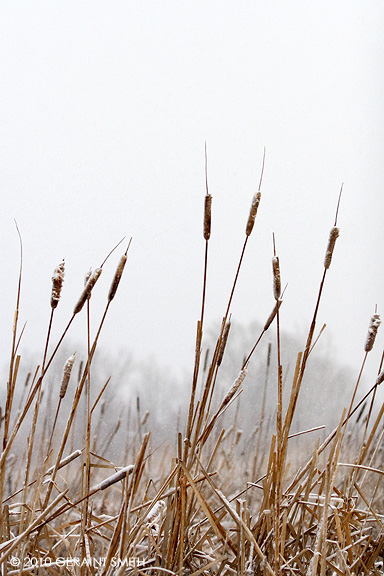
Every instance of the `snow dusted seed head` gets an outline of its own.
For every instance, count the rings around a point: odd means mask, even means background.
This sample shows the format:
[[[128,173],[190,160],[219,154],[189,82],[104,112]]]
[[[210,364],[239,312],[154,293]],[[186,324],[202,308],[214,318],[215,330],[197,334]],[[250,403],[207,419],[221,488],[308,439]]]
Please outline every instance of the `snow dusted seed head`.
[[[64,258],[59,265],[54,271],[52,278],[51,304],[51,308],[54,309],[56,308],[60,299],[61,292],[64,279],[65,271],[65,263]]]
[[[146,517],[145,518],[145,522],[147,523],[151,523],[158,518],[165,508],[165,503],[163,500],[159,500],[148,513]]]
[[[374,314],[371,319],[365,344],[365,352],[368,352],[372,350],[378,329],[381,323],[381,322],[379,314]]]
[[[376,385],[380,385],[384,380],[384,371],[382,371],[378,376],[376,380]]]
[[[222,339],[220,346],[217,362],[217,366],[221,365],[225,349],[228,338],[229,332],[231,326],[231,322],[229,321],[228,321],[225,326]]]
[[[115,295],[121,279],[123,272],[127,259],[127,253],[125,253],[121,258],[115,273],[110,289],[108,295],[108,302],[111,302]]]
[[[277,313],[277,312],[281,305],[282,301],[281,299],[278,299],[273,309],[264,326],[263,330],[265,331],[269,330],[268,329],[272,323]]]
[[[253,197],[249,215],[246,228],[246,236],[250,236],[252,232],[258,208],[260,203],[261,197],[261,193],[259,190]]]
[[[221,405],[221,409],[222,409],[230,402],[237,392],[242,384],[247,374],[247,368],[243,368],[239,373],[237,377],[232,386],[226,395]]]
[[[281,293],[281,280],[279,263],[279,259],[276,255],[272,257],[273,277],[273,288],[275,300],[278,301],[280,297]]]
[[[325,269],[329,269],[331,264],[332,257],[336,241],[336,240],[339,236],[339,228],[335,226],[331,229],[331,231],[330,232],[327,249],[324,261],[324,265]]]
[[[211,233],[211,213],[212,199],[212,195],[210,194],[206,194],[205,197],[204,218],[204,238],[207,242],[209,240]]]
[[[61,400],[65,396],[70,378],[73,365],[75,360],[76,355],[76,351],[72,356],[69,357],[64,366],[61,383],[59,396]]]
[[[90,276],[78,301],[74,309],[73,314],[75,315],[81,311],[86,301],[90,295],[93,288],[96,282],[100,276],[103,268],[97,268]]]

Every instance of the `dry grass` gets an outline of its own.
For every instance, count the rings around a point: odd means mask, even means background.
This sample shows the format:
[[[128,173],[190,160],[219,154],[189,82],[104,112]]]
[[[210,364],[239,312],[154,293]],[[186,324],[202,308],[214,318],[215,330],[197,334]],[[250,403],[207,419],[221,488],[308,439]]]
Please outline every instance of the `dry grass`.
[[[292,432],[300,391],[316,340],[316,322],[322,294],[339,231],[336,218],[329,237],[316,304],[304,348],[295,359],[293,376],[288,380],[283,377],[279,313],[282,301],[279,260],[274,251],[272,262],[275,306],[250,351],[246,350],[237,378],[224,396],[219,391],[220,369],[230,333],[230,310],[245,250],[252,232],[261,199],[260,187],[253,199],[245,231],[245,237],[228,302],[210,360],[202,361],[203,330],[212,198],[206,188],[203,232],[205,247],[201,314],[197,323],[195,360],[188,408],[174,447],[164,446],[152,452],[147,413],[142,416],[139,398],[135,412],[116,414],[103,399],[110,380],[95,390],[91,367],[104,321],[123,275],[128,249],[121,257],[105,303],[105,309],[93,340],[88,329],[87,360],[79,365],[77,383],[67,413],[66,423],[56,426],[61,405],[70,379],[74,381],[74,355],[63,366],[62,388],[47,388],[47,375],[62,346],[74,316],[82,312],[91,317],[91,294],[105,262],[90,275],[65,329],[55,346],[50,345],[51,329],[64,281],[64,262],[54,271],[50,320],[41,364],[23,385],[18,379],[21,359],[18,355],[20,284],[18,290],[6,395],[1,407],[2,452],[0,459],[0,566],[3,574],[97,574],[260,575],[382,575],[382,552],[384,544],[381,455],[384,407],[374,411],[377,386],[383,381],[382,365],[378,367],[378,379],[369,392],[357,401],[358,389],[368,352],[372,349],[380,321],[376,310],[369,326],[364,359],[352,396],[335,429],[321,444],[313,429],[297,433]],[[277,403],[273,421],[266,415],[266,396],[270,381],[271,345],[268,349],[260,422],[248,439],[240,428],[241,414],[238,402],[235,414],[223,430],[227,409],[239,399],[249,366],[266,331],[276,329],[277,372],[276,391]],[[110,461],[110,446],[116,437],[120,438],[119,462]],[[368,401],[368,411],[362,428],[356,428]],[[126,436],[119,436],[122,421]],[[283,391],[288,400],[283,407]]]

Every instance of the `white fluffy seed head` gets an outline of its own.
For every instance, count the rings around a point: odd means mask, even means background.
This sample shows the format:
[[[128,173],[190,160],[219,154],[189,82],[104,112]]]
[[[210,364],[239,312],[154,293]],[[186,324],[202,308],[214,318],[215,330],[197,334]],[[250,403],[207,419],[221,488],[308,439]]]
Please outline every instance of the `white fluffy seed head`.
[[[274,296],[276,301],[279,300],[281,293],[281,280],[279,263],[279,259],[276,255],[272,257],[273,277],[273,286]]]
[[[371,318],[371,319],[366,340],[365,345],[365,352],[368,352],[372,350],[377,333],[379,327],[381,323],[380,316],[379,314],[374,314]]]
[[[103,268],[97,268],[90,276],[78,301],[74,309],[74,315],[81,311],[86,301],[90,295],[93,288],[96,282],[100,276]]]
[[[327,249],[324,261],[324,265],[325,269],[329,269],[331,264],[332,257],[336,241],[336,240],[339,236],[339,228],[335,226],[331,229],[328,242]]]
[[[51,304],[51,308],[54,309],[56,308],[60,299],[61,292],[64,279],[65,271],[65,263],[64,258],[59,265],[54,271],[52,278]]]
[[[249,215],[246,228],[246,236],[250,236],[251,233],[253,229],[257,212],[260,203],[261,197],[261,193],[259,190],[253,197]]]
[[[59,396],[61,399],[65,396],[67,389],[72,370],[76,355],[76,351],[72,356],[69,357],[64,366],[61,383]]]

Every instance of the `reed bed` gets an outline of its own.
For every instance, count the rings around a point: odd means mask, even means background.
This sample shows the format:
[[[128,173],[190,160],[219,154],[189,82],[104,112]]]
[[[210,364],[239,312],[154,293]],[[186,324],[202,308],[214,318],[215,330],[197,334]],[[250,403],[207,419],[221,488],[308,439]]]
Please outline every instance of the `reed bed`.
[[[220,370],[231,336],[231,306],[245,253],[262,203],[262,173],[259,186],[252,200],[234,280],[212,352],[204,351],[204,318],[213,207],[206,177],[202,238],[205,244],[201,309],[197,323],[194,365],[191,374],[189,405],[180,419],[173,443],[153,449],[149,413],[143,411],[140,400],[118,412],[108,399],[109,378],[100,386],[94,379],[92,369],[100,333],[123,276],[129,245],[118,262],[95,335],[91,334],[92,296],[106,260],[91,273],[58,342],[51,343],[52,327],[64,285],[65,263],[61,261],[52,277],[51,313],[41,361],[23,383],[20,379],[22,360],[17,350],[22,333],[17,322],[21,295],[22,251],[7,386],[1,403],[0,518],[0,568],[3,575],[30,574],[112,575],[133,574],[294,576],[383,575],[384,528],[382,451],[384,406],[375,407],[377,387],[384,381],[382,365],[378,366],[377,379],[363,396],[358,391],[367,357],[374,345],[381,320],[376,308],[369,324],[362,365],[351,394],[334,430],[321,440],[318,434],[321,426],[299,431],[293,429],[301,389],[318,338],[317,315],[339,232],[337,225],[338,205],[319,275],[320,282],[313,315],[304,346],[295,359],[293,374],[284,378],[280,316],[284,293],[275,238],[273,243],[271,281],[274,306],[250,350],[245,350],[233,383],[223,388]],[[251,363],[258,354],[266,333],[274,334],[275,345],[268,344],[259,422],[250,434],[243,432],[240,398]],[[80,312],[88,317],[87,351],[82,362],[74,353],[65,359],[62,354],[73,319]],[[54,386],[47,384],[52,368],[59,360],[63,375]],[[267,392],[274,386],[277,403],[270,415],[267,409]],[[270,369],[272,352],[276,355],[277,375],[272,383]],[[112,444],[118,444],[118,459]]]

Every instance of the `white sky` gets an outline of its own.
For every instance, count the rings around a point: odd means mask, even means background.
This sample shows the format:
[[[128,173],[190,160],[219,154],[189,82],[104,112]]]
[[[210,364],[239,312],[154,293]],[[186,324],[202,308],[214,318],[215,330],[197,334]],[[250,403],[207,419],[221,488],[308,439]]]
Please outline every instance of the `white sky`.
[[[192,367],[195,325],[199,315],[203,258],[202,219],[204,188],[204,141],[208,147],[209,187],[214,199],[207,302],[207,323],[222,317],[240,251],[252,195],[257,189],[264,145],[267,155],[260,210],[246,256],[232,312],[237,321],[265,320],[273,304],[271,273],[272,235],[275,231],[283,283],[289,283],[281,315],[282,328],[304,334],[311,317],[322,272],[324,254],[342,181],[345,187],[339,217],[340,233],[319,316],[319,327],[327,323],[328,347],[334,356],[357,367],[361,363],[368,322],[376,304],[383,313],[384,275],[383,271],[384,91],[384,9],[381,1],[222,1],[202,2],[74,1],[56,2],[2,1],[0,11],[1,81],[1,155],[0,259],[3,273],[0,341],[2,361],[8,359],[17,282],[19,249],[13,218],[17,220],[24,242],[24,265],[20,322],[28,321],[21,350],[42,350],[48,320],[52,270],[66,257],[66,283],[55,326],[58,335],[70,315],[89,267],[97,267],[121,236],[134,236],[125,275],[107,322],[101,344],[112,349],[131,350],[141,359],[149,355],[176,370]],[[92,300],[96,322],[121,250],[110,260]],[[85,328],[84,316],[72,327],[71,337],[81,341]],[[375,374],[383,344],[382,336],[369,369]]]

